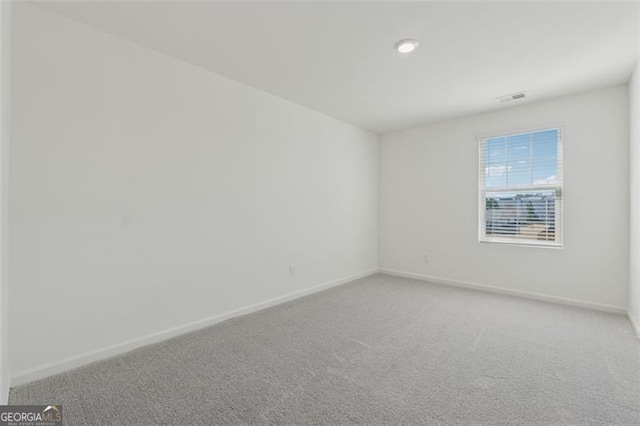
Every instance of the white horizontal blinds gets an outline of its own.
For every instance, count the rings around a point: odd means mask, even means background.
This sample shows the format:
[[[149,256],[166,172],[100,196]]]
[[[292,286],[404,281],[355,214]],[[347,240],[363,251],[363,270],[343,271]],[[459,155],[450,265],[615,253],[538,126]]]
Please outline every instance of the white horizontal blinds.
[[[485,192],[485,236],[489,238],[504,239],[547,241],[556,242],[556,213],[557,197],[555,191],[542,191],[531,192],[524,190],[505,196],[504,192],[493,193]]]
[[[480,176],[480,217],[481,239],[488,241],[502,241],[558,245],[560,241],[560,216],[562,181],[562,150],[560,129],[548,129],[539,131],[485,139],[481,141],[480,150],[481,161]]]

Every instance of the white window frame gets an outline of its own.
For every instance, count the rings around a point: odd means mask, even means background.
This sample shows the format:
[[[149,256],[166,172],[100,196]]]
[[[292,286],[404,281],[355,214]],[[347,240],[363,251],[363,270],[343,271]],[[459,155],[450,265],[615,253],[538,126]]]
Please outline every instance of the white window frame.
[[[563,222],[564,178],[563,144],[564,138],[564,128],[559,125],[552,125],[516,131],[491,134],[477,137],[478,147],[478,184],[479,188],[478,199],[479,214],[478,219],[478,242],[483,243],[492,243],[523,246],[550,248],[562,248],[564,226]],[[481,174],[485,173],[483,161],[483,143],[487,140],[500,137],[509,137],[550,130],[558,130],[557,153],[557,170],[560,182],[556,184],[548,184],[498,188],[487,188],[483,187],[484,180]],[[486,192],[506,192],[529,191],[554,190],[556,195],[555,204],[555,241],[536,240],[494,237],[486,236],[486,222],[485,218],[486,206]]]

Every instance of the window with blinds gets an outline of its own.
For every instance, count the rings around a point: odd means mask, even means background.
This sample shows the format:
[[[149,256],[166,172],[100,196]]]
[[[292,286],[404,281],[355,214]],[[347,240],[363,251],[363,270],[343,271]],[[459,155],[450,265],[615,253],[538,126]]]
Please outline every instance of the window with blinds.
[[[551,246],[560,247],[562,243],[562,133],[560,127],[536,131],[493,137],[479,140],[480,162],[479,241],[486,242]]]

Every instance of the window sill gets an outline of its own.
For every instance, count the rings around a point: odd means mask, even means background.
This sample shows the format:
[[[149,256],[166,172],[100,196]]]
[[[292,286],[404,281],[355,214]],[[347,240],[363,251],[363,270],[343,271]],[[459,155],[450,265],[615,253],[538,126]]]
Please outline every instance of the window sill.
[[[538,248],[551,249],[563,249],[563,243],[538,243],[531,241],[516,242],[516,241],[505,239],[506,240],[498,239],[481,239],[477,242],[485,244],[494,244],[515,246],[524,247]]]

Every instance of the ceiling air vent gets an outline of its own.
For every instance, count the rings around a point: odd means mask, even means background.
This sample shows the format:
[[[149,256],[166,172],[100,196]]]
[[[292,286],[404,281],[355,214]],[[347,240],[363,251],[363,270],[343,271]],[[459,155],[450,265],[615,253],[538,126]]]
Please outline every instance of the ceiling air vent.
[[[497,99],[502,103],[511,101],[521,99],[525,97],[525,93],[523,90],[522,92],[518,92],[506,95],[501,96],[496,98]]]

